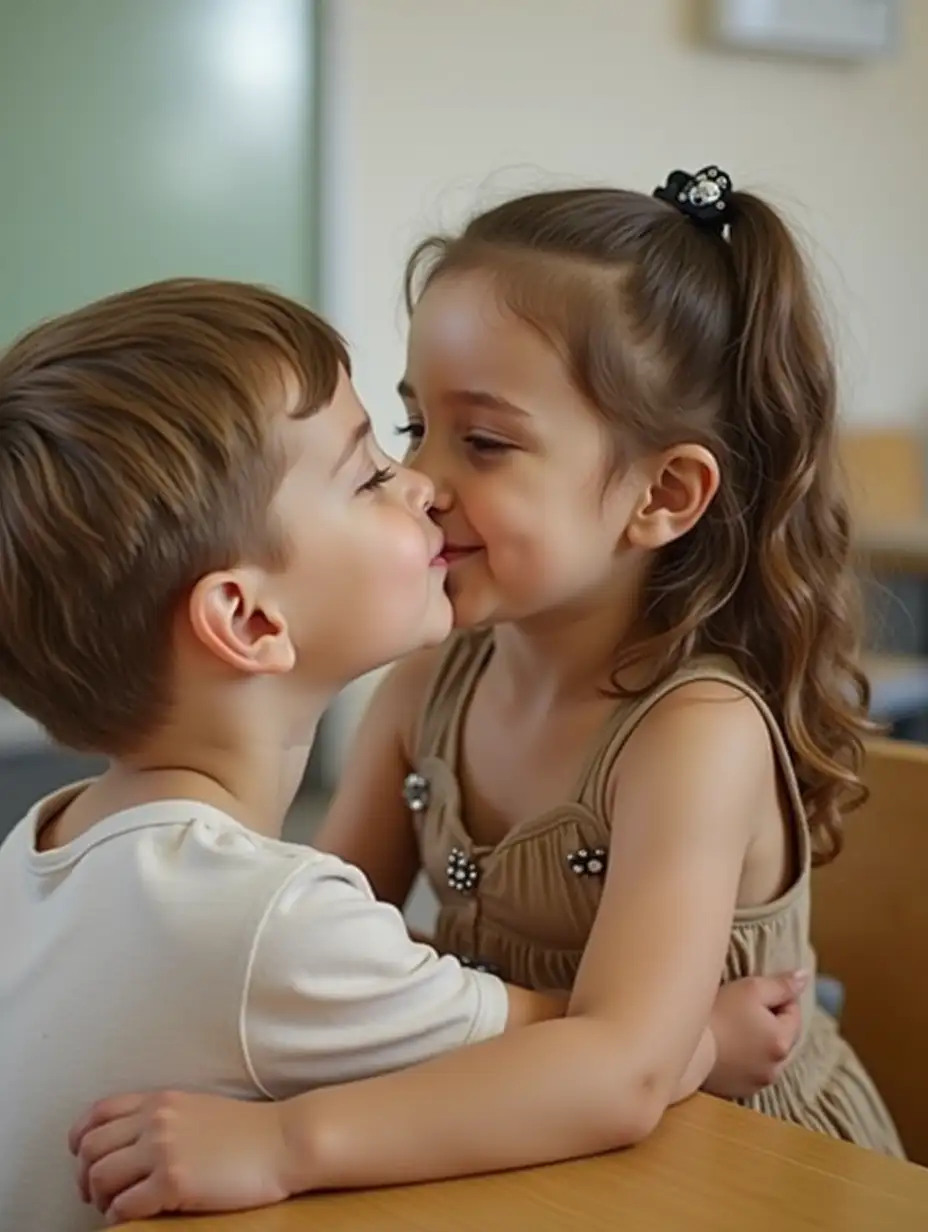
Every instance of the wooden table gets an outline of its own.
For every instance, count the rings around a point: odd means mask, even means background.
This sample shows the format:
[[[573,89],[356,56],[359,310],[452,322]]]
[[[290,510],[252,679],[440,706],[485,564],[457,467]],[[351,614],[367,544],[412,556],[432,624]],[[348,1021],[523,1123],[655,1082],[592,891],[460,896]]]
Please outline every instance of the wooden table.
[[[703,1095],[670,1112],[659,1131],[644,1145],[621,1154],[518,1173],[399,1189],[312,1197],[268,1209],[234,1215],[123,1225],[143,1232],[297,1232],[615,1232],[814,1232],[924,1232],[928,1227],[928,1171],[813,1134]]]
[[[866,562],[872,572],[898,572],[928,575],[928,516],[908,520],[874,523],[867,522],[858,526],[855,545],[858,553]]]

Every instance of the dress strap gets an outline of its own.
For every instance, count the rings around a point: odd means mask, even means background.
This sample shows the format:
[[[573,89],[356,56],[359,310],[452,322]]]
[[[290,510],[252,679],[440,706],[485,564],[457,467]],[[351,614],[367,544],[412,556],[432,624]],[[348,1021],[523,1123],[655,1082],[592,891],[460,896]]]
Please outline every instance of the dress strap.
[[[670,694],[691,683],[704,682],[722,683],[731,686],[751,701],[764,719],[769,733],[781,780],[787,792],[795,824],[800,867],[805,867],[810,858],[811,847],[806,810],[796,772],[784,734],[769,705],[757,689],[750,684],[725,660],[711,660],[707,659],[675,673],[661,685],[645,696],[619,708],[590,766],[581,788],[580,801],[602,817],[608,817],[608,785],[615,762],[634,731],[657,704]]]
[[[493,640],[492,629],[475,632],[465,631],[453,633],[443,647],[425,697],[417,727],[415,746],[417,760],[433,756],[456,762],[458,733],[462,713],[466,708],[476,682],[492,652]]]

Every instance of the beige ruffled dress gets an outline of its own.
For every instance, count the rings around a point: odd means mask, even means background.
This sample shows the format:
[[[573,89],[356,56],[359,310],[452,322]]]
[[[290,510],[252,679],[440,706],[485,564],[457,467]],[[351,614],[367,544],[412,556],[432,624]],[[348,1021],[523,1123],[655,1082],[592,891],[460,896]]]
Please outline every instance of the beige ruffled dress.
[[[456,634],[449,643],[434,678],[420,724],[414,770],[406,780],[405,795],[416,826],[423,864],[440,905],[435,941],[438,948],[528,988],[568,990],[572,985],[599,903],[611,836],[605,801],[608,773],[630,734],[652,706],[673,689],[693,680],[723,681],[749,696],[767,722],[793,808],[798,878],[776,902],[735,912],[723,978],[815,968],[815,959],[809,943],[810,889],[810,838],[795,772],[781,731],[763,699],[723,661],[703,661],[682,671],[644,698],[618,703],[575,795],[510,831],[496,847],[474,845],[462,817],[456,770],[462,720],[478,680],[492,653],[492,633]],[[816,1005],[813,987],[808,991],[803,1035],[781,1080],[745,1103],[759,1111],[893,1156],[904,1154],[893,1123],[876,1089],[831,1017]]]

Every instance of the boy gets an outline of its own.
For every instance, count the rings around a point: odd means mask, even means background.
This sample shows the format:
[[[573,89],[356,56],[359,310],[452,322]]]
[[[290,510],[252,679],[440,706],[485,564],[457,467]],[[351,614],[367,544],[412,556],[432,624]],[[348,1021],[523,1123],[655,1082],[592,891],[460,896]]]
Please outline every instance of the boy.
[[[91,1099],[127,1087],[179,1085],[253,1098],[272,1098],[395,1068],[556,1012],[558,1001],[506,986],[410,940],[399,912],[375,901],[363,876],[333,857],[278,841],[323,709],[348,679],[447,635],[450,624],[439,533],[427,515],[432,492],[423,478],[391,467],[377,449],[350,383],[348,355],[337,334],[309,311],[256,287],[193,280],[163,283],[116,296],[34,330],[0,359],[0,692],[66,745],[109,757],[108,772],[39,803],[0,848],[0,1087],[0,1227],[74,1232],[99,1226],[100,1216],[81,1203],[66,1142],[68,1126]]]

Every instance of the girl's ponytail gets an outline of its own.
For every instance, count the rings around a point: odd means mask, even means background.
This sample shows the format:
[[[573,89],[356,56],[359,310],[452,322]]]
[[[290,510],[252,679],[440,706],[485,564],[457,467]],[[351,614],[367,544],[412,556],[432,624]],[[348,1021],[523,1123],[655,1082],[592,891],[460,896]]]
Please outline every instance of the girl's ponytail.
[[[803,255],[777,212],[753,195],[733,192],[730,198],[728,242],[735,278],[728,427],[733,475],[745,516],[751,551],[735,603],[755,633],[754,646],[763,646],[763,683],[784,725],[807,801],[818,861],[828,861],[841,849],[841,810],[859,803],[864,794],[859,778],[868,689],[857,662],[857,589],[850,563],[851,539],[849,518],[838,461],[836,373]]]

